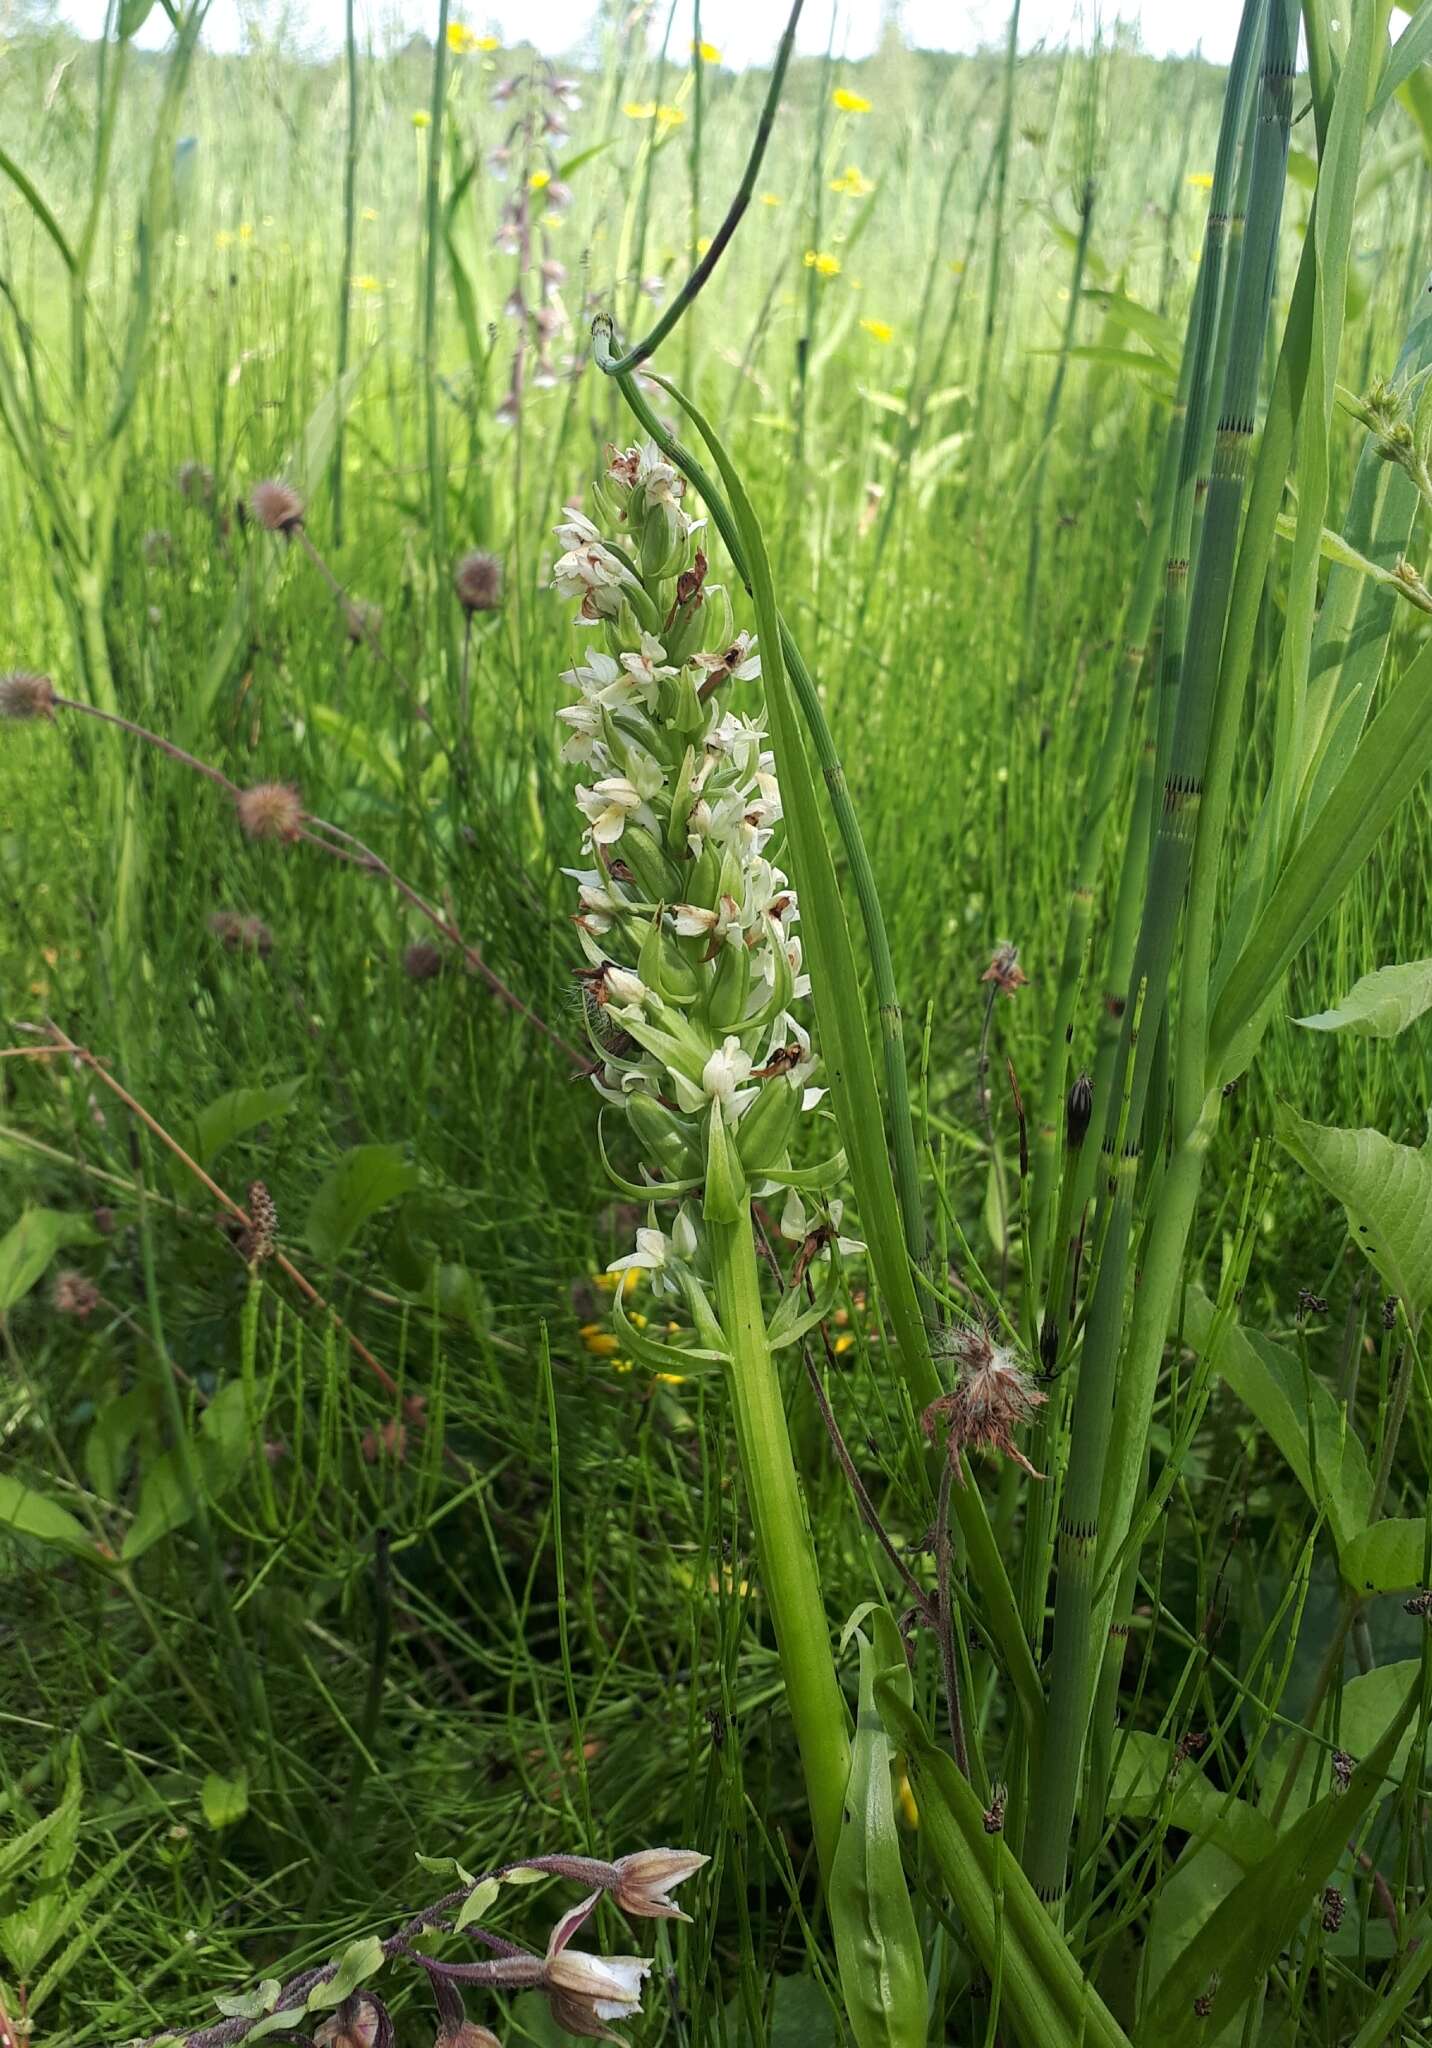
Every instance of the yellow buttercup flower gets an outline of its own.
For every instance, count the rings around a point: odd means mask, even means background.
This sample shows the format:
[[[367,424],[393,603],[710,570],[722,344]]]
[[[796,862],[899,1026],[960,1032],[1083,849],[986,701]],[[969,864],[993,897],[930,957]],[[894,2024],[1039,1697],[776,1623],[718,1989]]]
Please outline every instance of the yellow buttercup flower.
[[[545,169],[538,169],[531,173],[528,181],[530,189],[534,191],[544,190],[551,182],[551,173]]]
[[[600,1357],[612,1357],[619,1351],[619,1343],[615,1335],[594,1322],[582,1326],[580,1332],[585,1348],[594,1355]]]
[[[830,181],[830,188],[833,192],[857,198],[866,196],[875,189],[872,181],[868,180],[856,166],[850,164],[839,177]]]
[[[684,124],[686,119],[685,111],[673,105],[659,105],[656,110],[656,119],[658,127],[664,131],[668,131]]]
[[[413,127],[419,130],[428,129],[431,125],[431,115],[425,110],[420,109],[414,111],[411,118]]]
[[[255,231],[252,223],[245,222],[240,225],[238,232],[238,237],[241,242],[247,243],[253,239]]]
[[[854,114],[863,114],[871,111],[872,103],[862,96],[844,87],[837,87],[832,94],[833,104],[842,111]]]
[[[768,207],[777,207],[783,203],[781,196],[771,192],[764,192],[759,195],[759,203]]]
[[[455,54],[461,55],[469,53],[478,47],[478,39],[472,30],[460,22],[449,22],[446,34],[448,48]]]
[[[353,289],[365,293],[376,293],[382,289],[379,278],[370,274],[360,274],[352,277],[351,284]]]
[[[697,56],[701,62],[713,65],[718,65],[722,62],[720,50],[708,42],[701,41],[693,43],[692,48],[693,54]]]
[[[1196,172],[1188,175],[1187,182],[1190,186],[1200,190],[1211,190],[1213,183],[1213,174],[1205,172]]]
[[[654,102],[645,102],[629,101],[623,104],[622,112],[628,118],[634,120],[646,120],[654,118],[657,110]]]
[[[638,1269],[630,1268],[623,1274],[605,1272],[591,1276],[594,1285],[603,1292],[614,1292],[620,1283],[624,1297],[634,1292],[640,1277]]]
[[[215,240],[215,246],[220,250],[224,250],[233,246],[236,237],[231,231],[221,230],[216,233]]]
[[[804,257],[804,263],[806,267],[814,269],[821,277],[828,278],[838,275],[841,269],[840,259],[829,253],[812,250],[806,250]]]
[[[712,237],[700,237],[695,246],[698,257],[703,257],[710,250],[712,243]]]
[[[687,1376],[668,1372],[657,1372],[654,1377],[656,1383],[671,1386],[679,1386],[687,1383]]]

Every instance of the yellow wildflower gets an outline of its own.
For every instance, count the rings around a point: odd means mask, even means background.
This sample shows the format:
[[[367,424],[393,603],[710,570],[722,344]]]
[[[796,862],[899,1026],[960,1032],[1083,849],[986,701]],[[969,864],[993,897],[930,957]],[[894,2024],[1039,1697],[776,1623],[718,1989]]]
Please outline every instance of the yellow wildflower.
[[[371,207],[363,207],[361,217],[365,222],[372,223],[377,221],[379,217],[377,210]]]
[[[849,1353],[854,1347],[856,1340],[854,1336],[847,1332],[836,1338],[833,1348],[836,1356],[843,1356]]]
[[[783,202],[781,196],[770,192],[764,192],[759,195],[759,203],[769,207],[779,207]]]
[[[960,276],[964,274],[966,267],[964,259],[955,259],[950,262],[948,267],[953,275]]]
[[[360,274],[352,277],[351,284],[354,290],[366,293],[375,293],[381,290],[380,280],[376,276],[369,274]]]
[[[640,1276],[637,1268],[629,1268],[624,1275],[615,1273],[605,1272],[591,1276],[594,1285],[603,1292],[614,1292],[620,1283],[624,1297],[629,1295],[634,1291]]]
[[[629,101],[623,104],[622,112],[627,118],[639,121],[653,119],[657,111],[655,103]]]
[[[685,1384],[688,1376],[666,1372],[659,1372],[654,1375],[656,1383],[671,1386],[677,1386]]]
[[[874,190],[874,185],[855,165],[848,165],[840,177],[830,181],[830,189],[836,193],[857,198],[866,196]]]
[[[632,1370],[632,1361],[622,1358],[612,1358],[611,1367],[613,1371],[624,1374],[629,1374]]]
[[[673,105],[659,105],[656,110],[656,119],[658,128],[665,132],[669,131],[684,124],[686,116],[682,109]]]
[[[581,1326],[580,1334],[586,1349],[594,1355],[600,1357],[611,1357],[619,1350],[617,1337],[597,1323],[589,1323]]]
[[[501,44],[500,38],[494,35],[486,35],[476,39],[475,46],[478,51],[489,53],[500,48]]]
[[[804,263],[806,267],[815,269],[821,277],[828,278],[838,275],[841,269],[840,260],[830,253],[807,249],[804,256]]]
[[[718,65],[722,62],[720,50],[708,42],[698,41],[692,44],[693,54],[697,56],[701,62],[712,65]]]
[[[467,54],[478,47],[478,39],[472,30],[461,22],[449,22],[447,29],[447,43],[450,51],[458,55]]]
[[[236,237],[231,231],[221,230],[216,233],[215,240],[216,249],[224,250],[233,246]]]
[[[425,110],[420,109],[414,111],[411,118],[413,127],[419,130],[428,129],[431,125],[431,115]]]
[[[534,191],[543,191],[551,182],[551,173],[545,169],[539,169],[532,172],[528,181],[530,189]]]
[[[862,96],[844,87],[837,87],[832,94],[833,104],[842,111],[854,114],[864,114],[871,111],[872,102]]]
[[[700,237],[695,246],[698,257],[702,257],[709,252],[712,242],[712,237]]]
[[[1196,172],[1188,175],[1187,183],[1192,187],[1199,190],[1211,190],[1213,183],[1213,174],[1205,172]]]
[[[246,222],[239,225],[238,236],[240,241],[246,243],[253,239],[255,230],[251,223]]]

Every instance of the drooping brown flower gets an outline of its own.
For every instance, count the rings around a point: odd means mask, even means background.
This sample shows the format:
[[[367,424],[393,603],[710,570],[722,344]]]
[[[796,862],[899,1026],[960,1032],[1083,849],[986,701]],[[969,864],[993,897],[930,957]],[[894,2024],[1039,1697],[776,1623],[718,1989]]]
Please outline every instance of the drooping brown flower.
[[[689,1920],[691,1916],[681,1911],[669,1898],[670,1891],[705,1865],[711,1859],[700,1852],[666,1849],[650,1849],[617,1858],[614,1867],[616,1878],[610,1889],[613,1900],[629,1916]]]
[[[454,572],[454,586],[460,602],[468,613],[491,612],[500,608],[503,592],[503,564],[497,556],[481,550],[467,552],[459,561]]]
[[[18,720],[53,720],[54,686],[48,676],[27,671],[12,671],[0,676],[0,717]]]
[[[255,784],[240,793],[236,801],[240,825],[249,838],[294,841],[299,835],[304,815],[300,793],[293,785],[274,782]]]
[[[249,508],[255,521],[266,530],[290,537],[303,523],[305,507],[302,499],[294,488],[281,480],[271,479],[256,484],[250,492]]]

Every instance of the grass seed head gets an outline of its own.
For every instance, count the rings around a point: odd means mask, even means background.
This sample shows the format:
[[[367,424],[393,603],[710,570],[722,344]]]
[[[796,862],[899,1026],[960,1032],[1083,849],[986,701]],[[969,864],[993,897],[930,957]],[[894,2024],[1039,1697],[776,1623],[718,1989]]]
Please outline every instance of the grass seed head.
[[[503,566],[499,557],[485,551],[474,550],[467,553],[459,560],[454,573],[454,586],[460,602],[468,613],[491,612],[500,608],[503,594]]]
[[[28,671],[12,671],[0,676],[0,717],[17,720],[52,720],[55,689],[49,677]]]
[[[254,839],[273,839],[290,842],[299,836],[304,815],[299,791],[293,785],[274,782],[255,784],[239,794],[236,804],[240,825],[247,836]]]
[[[266,530],[291,537],[303,523],[305,506],[297,491],[283,481],[270,479],[253,486],[249,499],[249,509],[255,521]]]

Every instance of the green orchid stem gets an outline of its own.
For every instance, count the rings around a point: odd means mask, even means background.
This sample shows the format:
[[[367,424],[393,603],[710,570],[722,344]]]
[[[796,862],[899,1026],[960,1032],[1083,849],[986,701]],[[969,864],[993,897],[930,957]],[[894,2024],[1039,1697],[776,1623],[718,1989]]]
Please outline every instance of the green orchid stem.
[[[849,1717],[838,1683],[810,1531],[794,1463],[780,1382],[767,1340],[749,1201],[744,1201],[734,1223],[707,1222],[714,1272],[718,1314],[731,1362],[730,1385],[741,1458],[764,1594],[770,1613],[786,1687],[786,1697],[801,1756],[822,1878],[828,1880],[839,1836],[842,1803],[850,1767]]]

